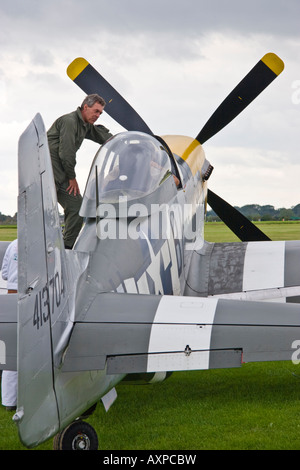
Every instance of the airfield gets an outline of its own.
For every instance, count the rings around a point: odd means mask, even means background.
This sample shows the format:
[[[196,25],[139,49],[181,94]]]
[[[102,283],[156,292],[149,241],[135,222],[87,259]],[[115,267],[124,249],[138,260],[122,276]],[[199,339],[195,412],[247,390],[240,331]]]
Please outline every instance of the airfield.
[[[107,414],[99,402],[95,413],[86,420],[92,425],[99,435],[99,450],[289,450],[300,450],[300,366],[289,361],[245,364],[239,369],[220,369],[189,372],[176,372],[165,382],[151,385],[139,386],[119,384],[117,388],[118,398]],[[16,425],[12,421],[12,414],[0,407],[0,450],[28,450],[19,442]],[[257,225],[273,240],[300,240],[300,221],[285,222],[263,222]],[[223,223],[208,223],[205,228],[206,241],[229,242],[238,240]],[[16,239],[16,228],[0,227],[0,240]],[[34,450],[52,450],[52,439],[51,439]]]

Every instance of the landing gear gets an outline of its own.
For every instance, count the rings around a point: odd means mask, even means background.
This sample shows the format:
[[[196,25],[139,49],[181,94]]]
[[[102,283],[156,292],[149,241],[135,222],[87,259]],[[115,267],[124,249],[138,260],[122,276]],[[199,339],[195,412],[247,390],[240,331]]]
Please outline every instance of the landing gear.
[[[53,441],[53,450],[98,450],[98,440],[97,435],[93,427],[89,424],[80,420],[78,420],[70,424],[67,428],[66,428],[58,434],[55,437]]]

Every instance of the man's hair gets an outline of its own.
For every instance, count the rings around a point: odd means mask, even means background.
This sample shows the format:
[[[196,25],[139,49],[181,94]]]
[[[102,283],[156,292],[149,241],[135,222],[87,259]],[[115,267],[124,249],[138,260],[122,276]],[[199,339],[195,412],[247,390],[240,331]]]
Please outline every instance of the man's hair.
[[[100,96],[97,94],[89,94],[91,95],[87,95],[81,105],[81,111],[86,103],[88,107],[92,107],[95,103],[98,103],[105,107],[106,103],[104,99]]]

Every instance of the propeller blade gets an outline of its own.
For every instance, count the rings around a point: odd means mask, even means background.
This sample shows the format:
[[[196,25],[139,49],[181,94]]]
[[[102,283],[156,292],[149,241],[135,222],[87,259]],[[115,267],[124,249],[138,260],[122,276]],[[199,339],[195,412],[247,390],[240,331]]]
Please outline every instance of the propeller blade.
[[[83,58],[77,58],[67,67],[67,75],[87,94],[92,94],[96,93],[103,97],[106,102],[105,111],[117,122],[127,130],[140,131],[153,135],[152,131],[133,108],[129,104],[96,70],[91,64]]]
[[[270,241],[270,238],[266,235],[248,219],[236,209],[220,197],[210,190],[208,190],[207,201],[210,206],[214,211],[220,218],[240,240],[245,242],[252,241]]]
[[[275,53],[268,53],[262,57],[262,58],[253,68],[227,97],[216,110],[199,133],[196,138],[197,141],[202,144],[218,132],[230,122],[254,100],[284,69],[284,63]]]

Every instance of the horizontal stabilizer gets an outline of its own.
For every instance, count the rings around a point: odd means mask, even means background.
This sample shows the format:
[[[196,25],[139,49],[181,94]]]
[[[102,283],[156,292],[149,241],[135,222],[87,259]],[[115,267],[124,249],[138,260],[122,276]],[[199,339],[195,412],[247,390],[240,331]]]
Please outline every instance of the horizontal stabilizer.
[[[17,294],[5,294],[0,296],[0,370],[17,370]]]
[[[5,252],[8,246],[11,242],[9,241],[0,241],[0,271],[1,269],[3,258],[5,254]]]
[[[226,300],[171,296],[134,295],[113,293],[98,295],[83,319],[75,323],[74,330],[66,355],[63,370],[69,371],[107,368],[107,374],[133,373],[204,369],[226,367],[235,367],[241,365],[242,357],[245,362],[251,361],[290,360],[292,353],[292,343],[300,335],[300,306],[295,304],[277,304],[266,302],[246,302],[235,300]]]

